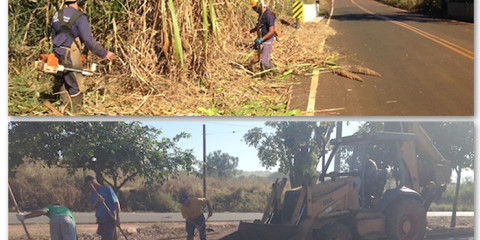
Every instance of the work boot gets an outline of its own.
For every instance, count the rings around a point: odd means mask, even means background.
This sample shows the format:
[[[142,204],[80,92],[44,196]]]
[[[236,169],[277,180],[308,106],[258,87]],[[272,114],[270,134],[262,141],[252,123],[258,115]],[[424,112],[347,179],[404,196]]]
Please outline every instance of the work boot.
[[[81,108],[81,107],[83,104],[83,93],[80,92],[78,95],[74,96],[70,96],[71,100],[71,109],[73,113],[78,113]]]
[[[63,104],[67,105],[70,104],[70,97],[68,91],[67,91],[65,86],[63,83],[59,90],[60,98]]]

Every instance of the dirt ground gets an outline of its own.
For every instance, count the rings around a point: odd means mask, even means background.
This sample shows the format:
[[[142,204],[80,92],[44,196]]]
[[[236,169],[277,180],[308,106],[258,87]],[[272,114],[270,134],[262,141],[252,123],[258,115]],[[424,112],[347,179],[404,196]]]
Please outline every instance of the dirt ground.
[[[184,223],[178,222],[165,222],[161,223],[133,223],[123,224],[122,227],[127,234],[130,240],[154,240],[186,239],[186,234],[184,230]],[[238,226],[238,222],[209,222],[206,227],[213,229],[213,232],[208,233],[208,239],[212,240],[216,240],[235,231]],[[429,219],[427,230],[427,235],[432,235],[444,233],[449,230],[450,222],[450,217],[433,217]],[[92,240],[97,240],[101,238],[95,233],[97,225],[93,224],[81,224],[76,227],[79,234],[79,239]],[[45,240],[49,239],[49,228],[48,224],[32,224],[27,226],[30,233],[33,239],[38,239]],[[457,224],[458,232],[463,234],[473,232],[474,222],[473,217],[457,217]],[[9,239],[14,240],[26,239],[25,233],[21,225],[9,225]]]

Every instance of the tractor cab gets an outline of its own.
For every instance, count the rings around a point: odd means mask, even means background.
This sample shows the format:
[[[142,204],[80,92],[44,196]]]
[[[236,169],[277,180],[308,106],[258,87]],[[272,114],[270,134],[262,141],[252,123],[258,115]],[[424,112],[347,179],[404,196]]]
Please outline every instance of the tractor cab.
[[[321,173],[319,178],[321,182],[334,181],[343,177],[354,177],[356,180],[356,184],[360,200],[360,206],[367,209],[376,207],[383,195],[385,187],[389,178],[389,171],[385,167],[387,160],[391,161],[393,156],[393,162],[396,166],[390,172],[405,171],[404,159],[402,153],[402,144],[406,141],[410,141],[415,140],[415,135],[411,133],[383,132],[358,134],[337,139],[330,140],[331,151],[328,157],[324,154],[321,159]],[[340,168],[341,172],[329,171],[336,153],[345,156],[344,163]],[[369,150],[374,150],[378,152],[384,152],[389,159],[374,159],[368,154]],[[394,189],[403,186],[408,186],[408,179],[395,179]],[[406,175],[404,174],[394,174],[394,179]]]

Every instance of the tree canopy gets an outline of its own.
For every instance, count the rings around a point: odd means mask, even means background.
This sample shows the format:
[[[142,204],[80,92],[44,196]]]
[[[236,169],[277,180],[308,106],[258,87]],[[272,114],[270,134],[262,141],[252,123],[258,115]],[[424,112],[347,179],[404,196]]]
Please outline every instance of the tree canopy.
[[[322,151],[324,145],[329,139],[334,126],[334,122],[325,123],[319,122],[266,122],[265,125],[276,130],[272,133],[266,132],[260,128],[254,128],[248,131],[244,136],[245,143],[258,149],[258,156],[262,165],[268,169],[279,165],[279,171],[289,175],[291,186],[294,187],[301,186],[308,178],[317,174],[316,170]]]
[[[221,177],[230,177],[236,174],[236,169],[238,165],[239,160],[238,157],[231,156],[227,153],[223,153],[219,150],[217,150],[207,156],[207,173],[210,175]]]
[[[474,140],[474,129],[473,122],[427,122],[422,124],[423,128],[428,132],[434,144],[444,157],[444,158],[453,163],[457,171],[460,169],[474,169],[474,155],[475,151]]]
[[[126,183],[140,176],[144,177],[148,181],[161,182],[181,170],[192,171],[192,167],[196,160],[191,151],[180,149],[176,144],[182,139],[187,138],[191,135],[181,132],[172,139],[160,137],[162,132],[155,128],[143,125],[137,122],[10,122],[9,127],[9,172],[14,175],[16,167],[25,161],[40,162],[46,165],[67,168],[73,172],[81,169],[94,171],[99,179],[103,179],[117,191]]]
[[[473,169],[474,149],[474,130],[473,123],[469,122],[423,122],[421,125],[429,135],[434,145],[439,151],[445,159],[451,162],[457,172],[458,172],[458,168],[468,168]],[[369,149],[369,153],[375,161],[383,167],[395,165],[388,156],[393,154],[393,147],[386,144],[378,146],[373,146]],[[358,131],[358,133],[381,131],[388,129],[388,131],[395,131],[395,127],[400,126],[394,122],[367,122],[362,125]],[[424,161],[429,161],[422,156],[418,156]]]

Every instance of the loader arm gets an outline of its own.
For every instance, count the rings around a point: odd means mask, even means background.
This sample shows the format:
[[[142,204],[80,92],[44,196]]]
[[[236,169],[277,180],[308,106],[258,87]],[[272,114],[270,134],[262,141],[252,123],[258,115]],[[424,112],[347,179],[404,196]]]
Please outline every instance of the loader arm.
[[[400,131],[407,133],[411,133],[415,134],[415,141],[406,141],[401,144],[401,157],[398,159],[403,159],[399,164],[403,171],[401,171],[401,176],[404,185],[412,189],[421,194],[424,199],[424,207],[428,210],[432,201],[444,191],[451,177],[451,164],[442,155],[434,145],[430,137],[418,122],[405,122],[400,124]],[[417,155],[417,151],[428,158],[431,161],[420,161]]]
[[[412,182],[415,183],[410,187],[418,192],[420,192],[421,187],[429,186],[431,181],[438,185],[448,183],[451,177],[451,165],[449,161],[445,159],[434,145],[430,137],[418,122],[413,122],[409,123],[402,123],[402,132],[414,133],[416,137],[416,141],[405,141],[402,147],[403,153],[403,158]],[[417,151],[418,151],[430,159],[431,163],[424,163],[424,167],[428,168],[428,171],[421,171],[421,165],[417,157]]]

